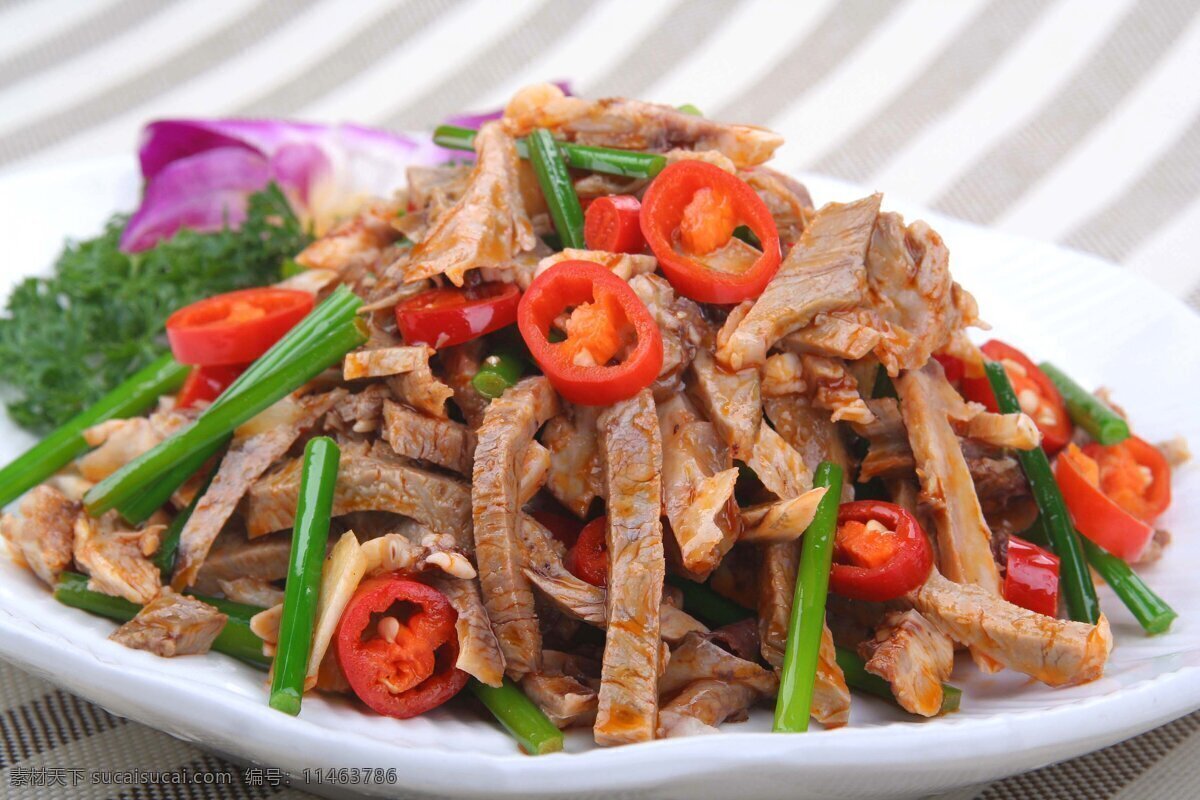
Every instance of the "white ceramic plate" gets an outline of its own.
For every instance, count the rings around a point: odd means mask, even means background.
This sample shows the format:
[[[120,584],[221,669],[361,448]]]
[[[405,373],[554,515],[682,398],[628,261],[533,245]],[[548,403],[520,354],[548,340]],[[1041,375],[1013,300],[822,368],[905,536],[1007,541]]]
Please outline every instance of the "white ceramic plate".
[[[640,798],[824,798],[911,797],[1023,771],[1109,745],[1200,707],[1200,586],[1193,574],[1200,550],[1200,470],[1189,466],[1177,477],[1175,505],[1161,523],[1176,535],[1165,559],[1144,576],[1181,614],[1170,634],[1149,639],[1107,589],[1100,598],[1113,624],[1116,644],[1105,678],[1086,686],[1054,691],[1013,674],[984,677],[962,662],[953,680],[965,689],[961,711],[944,719],[915,721],[881,701],[857,696],[848,728],[790,736],[770,735],[767,712],[716,735],[610,749],[591,748],[586,733],[569,736],[567,754],[524,758],[499,728],[466,710],[444,710],[404,722],[367,714],[348,702],[310,697],[298,719],[268,709],[261,674],[216,654],[167,660],[108,642],[111,623],[59,605],[30,574],[0,562],[0,655],[113,711],[243,760],[285,768],[298,777],[306,767],[395,767],[398,785],[308,786],[313,791],[418,797],[507,798],[553,797]],[[973,292],[998,335],[1039,357],[1062,364],[1083,384],[1111,386],[1145,438],[1155,441],[1180,434],[1200,443],[1196,404],[1200,391],[1200,320],[1175,299],[1121,269],[1084,255],[924,214],[951,246],[954,276]],[[132,208],[138,183],[131,158],[64,166],[0,179],[0,216],[6,231],[0,286],[48,267],[64,236],[93,236],[111,211]],[[815,177],[808,183],[817,202],[860,196],[862,191]],[[0,419],[0,460],[10,460],[31,440]],[[888,199],[885,204],[914,218],[923,212]]]

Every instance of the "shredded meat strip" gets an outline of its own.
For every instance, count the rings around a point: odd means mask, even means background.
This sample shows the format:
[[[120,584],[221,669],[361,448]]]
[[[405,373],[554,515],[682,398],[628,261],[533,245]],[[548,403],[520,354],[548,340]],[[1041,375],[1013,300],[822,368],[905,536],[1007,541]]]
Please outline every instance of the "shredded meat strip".
[[[180,536],[179,549],[171,585],[177,592],[192,585],[216,537],[247,491],[271,465],[284,455],[304,430],[313,424],[346,395],[342,389],[302,399],[286,424],[276,424],[267,430],[235,443],[224,457],[212,482],[185,524]]]
[[[948,416],[945,393],[954,391],[946,381],[940,365],[931,361],[925,368],[905,372],[894,382],[900,398],[900,408],[916,462],[922,489],[922,500],[931,508],[937,529],[941,570],[950,580],[979,586],[994,595],[999,595],[999,575],[990,547],[990,532],[984,519],[965,458]]]
[[[454,665],[487,685],[498,687],[502,684],[505,670],[505,660],[485,610],[476,581],[447,577],[431,577],[430,584],[444,594],[457,613],[456,630],[460,653]]]
[[[401,346],[367,349],[351,352],[346,355],[343,366],[343,378],[347,381],[358,379],[382,377],[412,372],[427,364],[433,349],[423,345],[416,346]]]
[[[882,197],[877,194],[847,204],[831,203],[819,210],[766,288],[718,351],[718,360],[733,370],[763,364],[769,349],[784,336],[805,326],[819,313],[851,308],[861,300],[866,284],[864,260]]]
[[[425,416],[403,405],[386,400],[383,405],[384,437],[398,455],[417,460],[424,461],[449,469],[464,475],[470,474],[475,446],[474,433],[462,423]]]
[[[609,745],[652,740],[656,734],[658,718],[657,676],[660,668],[658,607],[666,572],[660,519],[661,503],[662,447],[654,402],[648,389],[605,410],[597,419],[608,502],[607,544],[609,556],[607,608],[608,632],[604,652],[598,713],[594,733],[597,744]]]
[[[699,579],[706,578],[737,540],[740,527],[733,492],[738,470],[732,467],[725,448],[718,438],[712,424],[700,418],[684,395],[677,395],[658,407],[660,433],[663,443],[663,475],[664,509],[679,547],[684,567]]]
[[[925,584],[912,593],[911,598],[915,608],[946,632],[950,637],[983,653],[1000,664],[1053,686],[1082,684],[1100,678],[1113,643],[1108,621],[1102,615],[1097,625],[1057,619],[1032,612],[1010,603],[980,587],[951,582],[935,570]]]
[[[906,611],[891,611],[885,614],[872,639],[860,645],[859,652],[866,660],[866,671],[888,680],[898,704],[911,713],[930,718],[939,713],[943,699],[943,682],[949,679],[954,664],[954,646],[950,638],[916,611],[911,609]]]
[[[522,572],[522,557],[519,536],[520,478],[518,467],[522,455],[532,441],[537,430],[558,411],[558,399],[547,380],[540,376],[522,380],[489,404],[477,433],[471,493],[475,551],[485,607],[505,656],[508,674],[515,679],[538,670],[541,653],[541,636],[529,582]]]
[[[343,445],[333,507],[333,516],[359,511],[387,511],[412,517],[435,531],[461,535],[470,528],[470,489],[464,482],[400,462],[395,456],[383,453],[380,448],[369,449],[348,441]],[[245,506],[245,518],[248,534],[253,537],[288,528],[293,525],[302,464],[301,458],[287,459],[281,466],[257,481],[248,493]]]
[[[440,217],[424,239],[413,247],[410,257],[387,268],[389,274],[396,270],[403,271],[403,282],[407,284],[443,273],[455,286],[463,286],[465,273],[470,269],[508,262],[515,254],[533,249],[537,241],[520,192],[518,172],[519,159],[513,139],[498,122],[484,124],[475,139],[477,161],[466,190],[458,201]]]
[[[118,596],[137,604],[145,604],[157,597],[161,590],[159,569],[148,557],[158,549],[158,536],[164,526],[156,525],[155,529],[133,530],[121,527],[125,524],[115,512],[108,512],[98,519],[85,514],[76,515],[74,526],[73,550],[75,563],[89,575],[88,589],[114,596]]]
[[[547,489],[561,504],[581,519],[585,518],[594,500],[603,494],[603,479],[599,453],[597,448],[595,419],[599,413],[597,407],[573,406],[568,404],[563,413],[548,421],[542,433],[541,442],[551,453],[550,469],[547,479]]]
[[[474,388],[472,381],[484,359],[484,340],[480,338],[446,348],[439,351],[444,382],[449,386],[453,393],[453,402],[461,412],[469,428],[474,429],[478,427],[489,401]]]

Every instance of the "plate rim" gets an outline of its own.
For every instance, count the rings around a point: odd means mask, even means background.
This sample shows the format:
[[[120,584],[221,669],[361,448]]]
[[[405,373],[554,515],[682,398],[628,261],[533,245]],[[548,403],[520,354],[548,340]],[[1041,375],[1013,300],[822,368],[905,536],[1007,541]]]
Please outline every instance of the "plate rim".
[[[533,758],[512,754],[477,753],[470,755],[441,748],[375,742],[362,732],[335,730],[301,718],[289,722],[283,714],[264,717],[235,693],[219,693],[216,702],[230,730],[249,727],[271,732],[251,758],[287,765],[287,749],[299,737],[318,748],[302,754],[306,761],[327,759],[325,766],[346,766],[340,757],[361,753],[388,754],[390,764],[418,766],[413,783],[356,788],[390,793],[403,789],[459,796],[546,796],[596,790],[583,774],[618,766],[624,771],[607,774],[606,792],[641,789],[672,780],[703,781],[732,766],[782,778],[802,769],[815,778],[859,763],[852,756],[869,747],[874,768],[912,769],[912,748],[937,750],[940,767],[926,776],[952,776],[954,766],[967,771],[921,787],[949,788],[978,780],[987,780],[1092,751],[1200,708],[1200,666],[1183,665],[1177,670],[1137,680],[1110,693],[1084,697],[1054,706],[1006,711],[991,716],[844,728],[798,739],[757,732],[730,731],[711,736],[656,741],[629,748],[590,748],[583,752]],[[110,710],[198,744],[222,750],[222,743],[212,741],[208,716],[194,722],[170,720],[143,707],[151,694],[169,707],[171,701],[194,702],[196,693],[173,683],[168,671],[150,668],[156,657],[144,667],[106,659],[89,646],[72,644],[63,635],[13,611],[4,600],[11,592],[0,586],[0,656]],[[1177,311],[1185,312],[1200,331],[1200,318],[1183,301],[1160,286],[1094,255],[951,218],[899,199],[895,207],[920,210],[919,216],[937,225],[945,222],[1019,244],[1033,252],[1064,253],[1135,282]],[[69,177],[85,171],[127,173],[136,165],[130,157],[116,155],[0,172],[0,189],[50,175]],[[1103,708],[1104,725],[1064,742],[1060,733],[1074,724],[1081,731],[1096,720],[1095,708]],[[853,192],[855,185],[825,176],[802,175],[800,179]],[[895,725],[903,725],[913,738],[904,748],[894,748]],[[1005,746],[994,754],[978,747],[991,733]],[[97,692],[94,685],[77,676],[105,676],[108,689]],[[466,783],[461,769],[466,758],[474,767]],[[1005,763],[982,764],[986,755],[1003,756]],[[1020,745],[1015,748],[1010,738],[1020,733]]]

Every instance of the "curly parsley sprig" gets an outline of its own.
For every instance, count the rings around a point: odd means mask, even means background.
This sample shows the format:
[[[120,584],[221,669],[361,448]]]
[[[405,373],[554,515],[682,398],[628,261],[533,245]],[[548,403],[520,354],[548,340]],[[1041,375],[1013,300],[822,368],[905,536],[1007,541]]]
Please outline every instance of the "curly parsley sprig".
[[[0,321],[0,378],[11,419],[34,434],[44,434],[69,420],[168,350],[163,328],[166,317],[175,309],[210,295],[278,281],[282,263],[300,251],[310,239],[280,190],[273,184],[250,198],[247,217],[239,229],[205,233],[183,230],[150,250],[130,255],[119,250],[119,239],[128,217],[112,216],[100,237],[68,244],[48,277],[29,277],[14,287]]]

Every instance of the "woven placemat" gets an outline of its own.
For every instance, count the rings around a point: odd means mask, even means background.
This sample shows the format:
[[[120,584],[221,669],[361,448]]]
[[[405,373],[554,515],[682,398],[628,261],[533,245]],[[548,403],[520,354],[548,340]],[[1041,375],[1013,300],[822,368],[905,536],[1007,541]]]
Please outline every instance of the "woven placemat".
[[[138,723],[126,720],[0,661],[0,796],[21,800],[60,798],[143,800],[253,800],[269,797],[279,800],[301,800],[312,797],[280,771],[242,767]],[[939,795],[939,800],[1115,800],[1175,799],[1200,796],[1200,713],[1196,713],[1134,738],[1085,756],[987,785]]]

